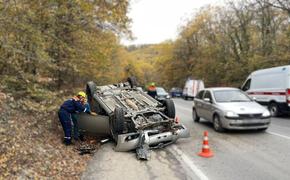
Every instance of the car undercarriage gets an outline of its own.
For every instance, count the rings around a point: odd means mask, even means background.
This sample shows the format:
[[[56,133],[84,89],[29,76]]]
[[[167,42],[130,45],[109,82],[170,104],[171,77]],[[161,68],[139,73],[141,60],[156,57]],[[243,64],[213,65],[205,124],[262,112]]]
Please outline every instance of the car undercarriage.
[[[175,109],[173,101],[170,99],[166,99],[162,101],[158,101],[136,87],[132,80],[128,82],[102,86],[98,86],[92,81],[87,83],[86,92],[88,96],[88,103],[90,104],[91,110],[97,113],[99,115],[92,117],[85,115],[79,114],[79,121],[80,129],[86,132],[111,136],[116,143],[115,151],[127,151],[136,150],[138,160],[139,159],[150,159],[150,149],[162,148],[170,144],[174,143],[177,139],[189,137],[189,132],[184,125],[175,123]]]

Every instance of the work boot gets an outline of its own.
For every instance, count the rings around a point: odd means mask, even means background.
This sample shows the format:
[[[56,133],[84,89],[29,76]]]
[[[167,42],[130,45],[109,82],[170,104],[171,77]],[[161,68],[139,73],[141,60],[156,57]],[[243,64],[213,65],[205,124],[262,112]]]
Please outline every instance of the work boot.
[[[71,139],[65,138],[64,139],[64,144],[67,145],[67,146],[72,144]]]
[[[79,135],[79,139],[80,141],[84,141],[84,135],[80,134],[82,135]]]

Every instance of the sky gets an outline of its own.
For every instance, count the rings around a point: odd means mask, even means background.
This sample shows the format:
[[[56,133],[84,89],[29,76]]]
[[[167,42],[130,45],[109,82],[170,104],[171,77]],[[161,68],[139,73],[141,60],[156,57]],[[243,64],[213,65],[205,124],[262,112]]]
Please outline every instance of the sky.
[[[197,12],[200,7],[210,4],[215,5],[222,0],[131,0],[130,2],[129,17],[132,19],[131,30],[135,39],[131,41],[124,39],[121,40],[121,43],[125,45],[140,44],[155,44],[160,43],[167,40],[174,40],[177,36],[179,27],[184,23],[187,18],[193,17],[194,12]]]

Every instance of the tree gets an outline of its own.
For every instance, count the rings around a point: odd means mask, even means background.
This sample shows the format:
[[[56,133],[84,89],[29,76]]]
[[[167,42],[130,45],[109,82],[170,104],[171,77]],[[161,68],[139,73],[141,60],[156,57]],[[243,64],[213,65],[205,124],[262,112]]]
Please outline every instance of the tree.
[[[104,82],[110,81],[109,74],[111,74],[111,70],[108,66],[112,65],[113,58],[112,54],[119,46],[119,37],[124,36],[130,36],[129,26],[130,20],[127,16],[128,4],[128,0],[114,0],[110,1],[100,0],[96,1],[76,0],[65,1],[59,0],[49,0],[41,1],[33,0],[11,1],[4,0],[0,2],[1,15],[0,24],[0,51],[1,55],[0,64],[0,76],[6,76],[13,79],[16,73],[21,81],[17,86],[23,86],[24,90],[31,87],[32,84],[37,83],[37,78],[44,77],[51,78],[54,82],[52,87],[62,88],[64,86],[75,86],[88,79],[97,80]]]

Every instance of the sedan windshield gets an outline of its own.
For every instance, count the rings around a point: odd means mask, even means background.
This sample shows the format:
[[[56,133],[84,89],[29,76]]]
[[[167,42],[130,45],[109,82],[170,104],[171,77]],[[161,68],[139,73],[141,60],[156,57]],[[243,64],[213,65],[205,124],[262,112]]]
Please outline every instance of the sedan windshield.
[[[248,102],[252,100],[246,95],[240,91],[238,90],[217,90],[219,91],[214,91],[214,95],[216,102]]]

